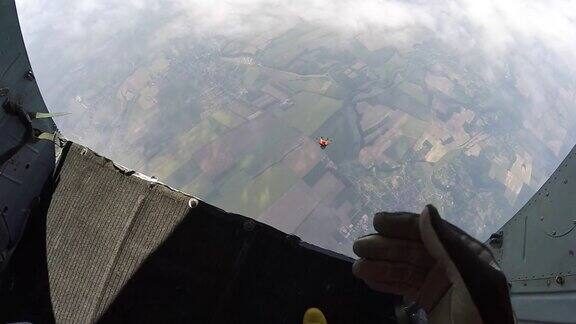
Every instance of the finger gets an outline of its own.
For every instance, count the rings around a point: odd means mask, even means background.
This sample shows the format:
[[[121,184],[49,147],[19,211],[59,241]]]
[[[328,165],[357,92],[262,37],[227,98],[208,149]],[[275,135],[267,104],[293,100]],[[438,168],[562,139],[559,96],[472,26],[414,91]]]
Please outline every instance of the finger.
[[[327,323],[326,319],[324,315],[319,309],[315,308],[310,308],[305,312],[303,320],[303,323],[325,324]]]
[[[437,214],[431,214],[427,205],[423,210],[420,216],[419,220],[421,231],[423,244],[424,244],[427,250],[432,257],[440,262],[445,265],[451,262],[450,257],[446,251],[441,241],[438,236],[437,229],[439,227],[443,224],[440,223],[441,220]]]
[[[376,281],[371,281],[365,280],[365,283],[372,289],[380,292],[398,295],[404,296],[408,299],[412,301],[416,300],[418,293],[418,288],[407,284],[401,283],[382,282]]]
[[[408,264],[388,262],[389,261],[373,261],[364,259],[360,259],[353,263],[353,274],[364,280],[397,283],[403,283],[418,288],[423,284],[427,272]]]
[[[422,243],[416,241],[396,239],[384,237],[380,235],[374,234],[357,239],[354,243],[353,248],[355,254],[362,258],[370,260],[384,260],[392,262],[396,262],[410,264],[425,270],[431,268],[435,261],[428,253]]]
[[[433,308],[452,285],[447,275],[445,267],[438,262],[428,273],[422,286],[420,287],[416,302],[429,313],[432,308]]]
[[[384,236],[391,238],[407,239],[417,241],[421,241],[418,219],[419,215],[417,214],[405,212],[395,212],[391,213],[387,212],[379,212],[374,216],[373,225],[376,231]]]

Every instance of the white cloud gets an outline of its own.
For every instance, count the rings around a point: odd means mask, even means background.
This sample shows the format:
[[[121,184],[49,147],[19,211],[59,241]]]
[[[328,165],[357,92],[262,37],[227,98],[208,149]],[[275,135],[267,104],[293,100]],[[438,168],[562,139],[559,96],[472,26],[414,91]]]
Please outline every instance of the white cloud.
[[[335,29],[343,33],[353,34],[358,32],[396,30],[407,27],[424,27],[436,32],[439,36],[456,44],[470,45],[472,40],[490,55],[501,55],[519,41],[538,41],[570,61],[576,53],[576,2],[559,0],[548,1],[536,0],[531,1],[519,0],[450,0],[428,1],[351,0],[168,0],[161,2],[149,0],[130,0],[122,1],[100,0],[79,0],[71,2],[38,0],[17,0],[24,32],[30,41],[36,41],[34,35],[49,27],[58,37],[73,41],[92,42],[95,47],[111,34],[134,31],[140,24],[146,24],[147,19],[154,19],[154,12],[170,10],[181,15],[179,20],[183,25],[172,24],[171,29],[180,33],[221,34],[238,36],[264,32],[270,29],[303,21]],[[462,25],[467,23],[474,32],[470,34]]]
[[[462,16],[468,20],[479,29],[479,36],[486,48],[499,52],[507,50],[518,41],[530,42],[539,41],[548,48],[564,56],[574,56],[576,52],[576,2],[560,0],[546,1],[534,0],[536,1],[512,0],[503,1],[489,0],[480,1],[468,0],[463,0],[461,4]]]

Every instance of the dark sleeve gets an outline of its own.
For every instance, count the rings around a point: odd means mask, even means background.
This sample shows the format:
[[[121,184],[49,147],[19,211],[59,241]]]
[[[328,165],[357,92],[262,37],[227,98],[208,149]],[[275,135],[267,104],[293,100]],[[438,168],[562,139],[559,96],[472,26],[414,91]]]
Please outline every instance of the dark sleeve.
[[[485,323],[515,323],[514,314],[512,309],[507,281],[504,273],[492,264],[496,263],[490,251],[482,244],[457,227],[442,219],[434,206],[428,205],[433,226],[443,246],[458,269],[473,300],[482,318]],[[485,258],[480,258],[478,252],[473,249],[472,245],[482,249],[482,255],[488,256],[489,261]]]

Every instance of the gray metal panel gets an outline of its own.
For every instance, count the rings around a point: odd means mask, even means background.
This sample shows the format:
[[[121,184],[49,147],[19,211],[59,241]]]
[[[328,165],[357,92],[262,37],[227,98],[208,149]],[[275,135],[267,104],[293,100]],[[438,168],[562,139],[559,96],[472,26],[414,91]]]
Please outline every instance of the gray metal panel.
[[[541,188],[512,219],[501,228],[502,244],[500,248],[492,247],[493,252],[511,284],[513,303],[517,315],[523,322],[554,323],[576,323],[576,175],[576,146]]]
[[[30,142],[10,159],[0,167],[0,269],[6,264],[2,260],[8,257],[20,238],[33,202],[39,194],[44,183],[54,169],[54,143],[46,140]],[[20,30],[15,4],[13,0],[0,0],[0,106],[9,101],[21,105],[26,112],[48,112],[44,103],[32,72]],[[0,107],[0,154],[17,145],[25,132],[25,128],[16,116],[9,115]],[[39,130],[51,133],[56,132],[56,127],[51,118],[32,120],[33,127]]]
[[[544,323],[572,323],[576,322],[575,318],[570,315],[575,311],[573,309],[576,304],[576,292],[573,287],[576,285],[576,276],[563,277],[565,284],[559,285],[554,278],[546,279],[532,280],[528,282],[517,282],[515,287],[513,287],[512,303],[520,323],[524,322],[529,323],[539,322]]]

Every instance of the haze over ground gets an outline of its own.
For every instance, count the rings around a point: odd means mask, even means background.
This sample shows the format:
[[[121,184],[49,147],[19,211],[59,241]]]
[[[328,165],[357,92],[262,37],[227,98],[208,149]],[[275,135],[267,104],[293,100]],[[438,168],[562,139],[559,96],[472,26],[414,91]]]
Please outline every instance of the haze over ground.
[[[575,79],[573,63],[576,56],[576,3],[569,1],[338,1],[320,0],[272,1],[256,0],[222,1],[64,1],[17,0],[22,29],[34,70],[49,109],[73,113],[56,121],[64,134],[125,165],[158,177],[193,194],[204,191],[209,202],[223,205],[230,211],[262,213],[253,216],[327,247],[346,252],[353,237],[370,230],[361,215],[385,208],[415,210],[430,200],[438,205],[448,219],[483,239],[504,222],[541,185],[576,141]],[[236,152],[221,134],[240,128],[263,130],[255,142],[274,137],[264,125],[256,124],[236,109],[230,114],[231,97],[255,106],[267,85],[278,87],[296,104],[296,109],[263,105],[262,116],[288,124],[303,96],[291,78],[296,73],[308,81],[307,70],[323,85],[341,88],[320,94],[339,101],[314,129],[287,130],[283,136],[305,141],[342,127],[339,120],[369,120],[372,113],[382,118],[382,124],[358,126],[355,140],[340,139],[322,155],[325,165],[316,176],[302,173],[286,155],[294,147],[280,142],[278,152]],[[288,216],[289,196],[296,188],[309,188],[317,197],[309,201],[311,211],[295,224],[270,218],[271,211]],[[213,141],[222,140],[223,146],[218,148],[203,139],[194,156],[163,147],[193,147],[178,136],[205,124],[216,119],[218,127],[199,128]],[[285,61],[274,58],[286,38],[304,50]],[[359,202],[345,199],[322,186],[339,188],[338,183],[360,195]],[[299,27],[326,32],[314,44],[303,40]],[[262,196],[262,208],[250,209],[239,204],[257,204],[246,197],[245,187]],[[418,108],[399,99],[396,87],[413,98],[429,101]],[[248,166],[229,166],[230,161],[251,155],[271,162],[246,162]],[[267,188],[274,174],[282,174],[286,189]],[[216,171],[207,168],[201,154],[227,165]],[[292,168],[289,176],[271,167],[278,161]],[[483,143],[458,151],[451,142],[465,145],[482,138]],[[305,96],[307,108],[329,99]],[[247,85],[246,77],[256,69],[261,79]],[[473,163],[488,164],[486,173],[475,172]],[[485,178],[492,181],[473,194],[478,181]],[[406,123],[406,129],[389,131],[398,120]],[[424,165],[408,164],[409,157],[425,160]],[[393,52],[399,54],[386,62],[376,60]],[[304,157],[316,154],[309,148],[302,149]],[[321,91],[308,84],[304,92]],[[140,70],[152,71],[153,76],[143,76]],[[394,75],[390,87],[386,75]],[[468,192],[460,198],[454,191]],[[419,151],[429,144],[430,152]],[[211,175],[208,180],[196,172]],[[419,65],[416,72],[405,71]]]

